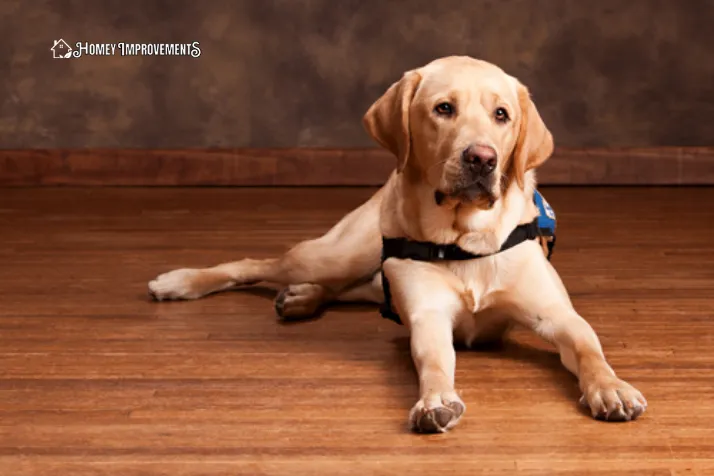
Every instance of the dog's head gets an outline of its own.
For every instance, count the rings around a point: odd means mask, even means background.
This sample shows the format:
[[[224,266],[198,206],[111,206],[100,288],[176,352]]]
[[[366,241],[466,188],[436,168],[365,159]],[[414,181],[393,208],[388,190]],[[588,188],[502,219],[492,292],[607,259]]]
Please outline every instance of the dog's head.
[[[511,180],[516,180],[523,188],[525,173],[546,161],[553,152],[553,138],[540,116],[525,86],[493,64],[467,57],[446,57],[434,61],[421,68],[409,71],[369,108],[363,119],[364,126],[374,139],[397,157],[398,172],[406,172],[433,188],[438,202],[440,195],[474,203],[493,204]]]

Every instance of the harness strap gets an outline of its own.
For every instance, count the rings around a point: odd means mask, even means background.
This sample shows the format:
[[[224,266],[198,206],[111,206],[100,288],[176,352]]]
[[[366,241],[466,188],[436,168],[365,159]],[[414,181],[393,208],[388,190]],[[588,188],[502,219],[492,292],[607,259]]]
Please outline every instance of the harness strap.
[[[454,244],[439,244],[428,242],[413,241],[405,238],[383,238],[382,265],[388,258],[409,259],[420,261],[456,261],[476,259],[488,256],[470,253]],[[550,238],[547,242],[548,250],[547,260],[550,260],[555,243],[555,234],[552,229],[539,227],[539,221],[537,217],[535,220],[529,223],[520,225],[514,229],[502,245],[500,249],[491,255],[498,254],[526,241],[535,239],[542,236]],[[402,325],[400,317],[392,308],[390,285],[382,268],[381,275],[384,294],[384,302],[380,309],[381,315]]]

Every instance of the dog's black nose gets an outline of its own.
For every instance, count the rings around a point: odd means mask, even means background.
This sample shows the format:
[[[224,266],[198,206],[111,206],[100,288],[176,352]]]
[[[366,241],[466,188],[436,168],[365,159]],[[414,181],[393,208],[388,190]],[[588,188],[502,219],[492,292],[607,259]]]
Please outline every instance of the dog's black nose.
[[[474,171],[479,170],[481,175],[484,176],[491,174],[495,169],[497,162],[497,153],[492,147],[488,146],[472,144],[462,152],[462,161],[466,164]]]

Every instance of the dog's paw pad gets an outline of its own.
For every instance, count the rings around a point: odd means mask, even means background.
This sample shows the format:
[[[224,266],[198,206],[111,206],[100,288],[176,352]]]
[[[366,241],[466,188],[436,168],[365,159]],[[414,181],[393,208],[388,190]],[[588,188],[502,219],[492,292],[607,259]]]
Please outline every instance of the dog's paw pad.
[[[459,397],[453,392],[441,394],[436,394],[423,398],[416,403],[410,412],[409,419],[410,428],[414,431],[422,433],[441,433],[447,431],[457,424],[464,412],[466,407]]]

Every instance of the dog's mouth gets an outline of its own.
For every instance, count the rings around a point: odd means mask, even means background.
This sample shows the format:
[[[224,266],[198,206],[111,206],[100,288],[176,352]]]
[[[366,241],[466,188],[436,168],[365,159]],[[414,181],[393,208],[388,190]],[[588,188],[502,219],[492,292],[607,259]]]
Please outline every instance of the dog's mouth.
[[[459,184],[451,188],[447,191],[437,190],[434,195],[437,205],[440,205],[448,200],[483,206],[483,208],[492,208],[496,200],[495,196],[490,185],[482,180],[477,180],[467,184]]]
[[[496,173],[482,173],[482,170],[466,166],[460,161],[447,161],[438,185],[435,187],[436,191],[434,195],[435,202],[439,205],[455,206],[462,204],[490,210],[498,199],[499,191],[494,189],[497,178]]]

